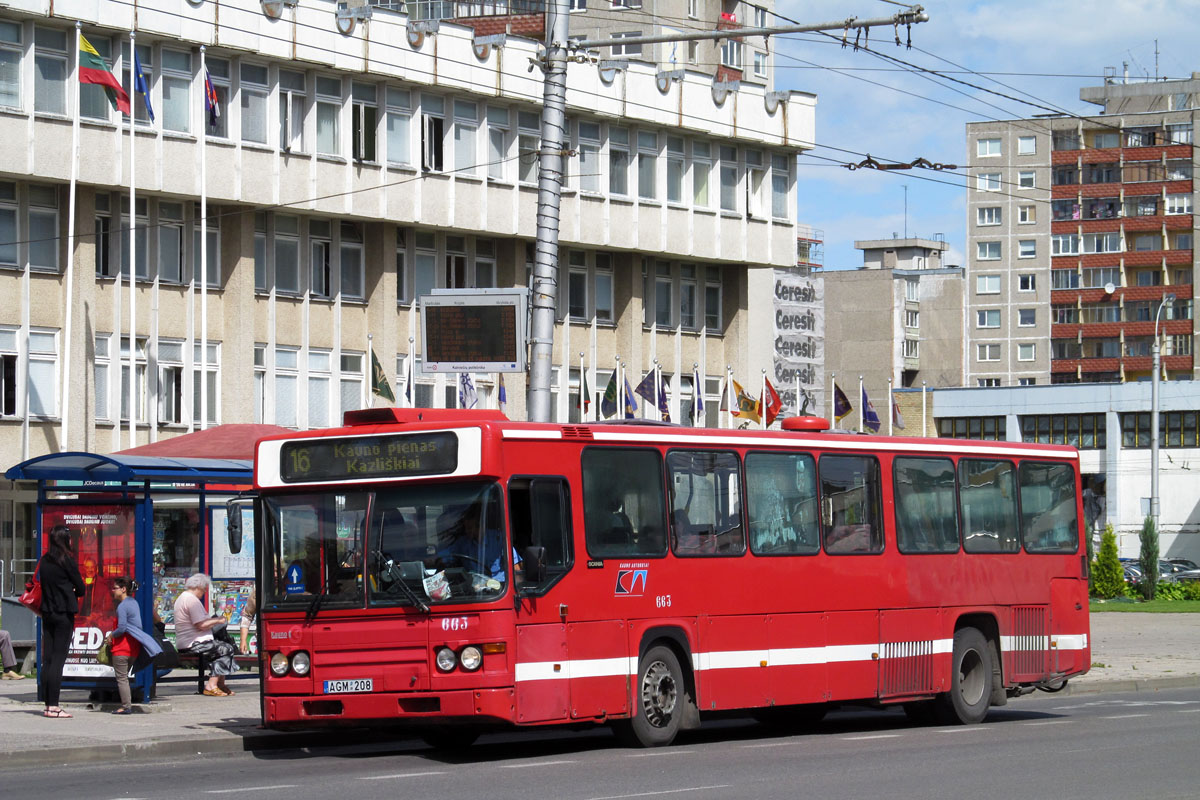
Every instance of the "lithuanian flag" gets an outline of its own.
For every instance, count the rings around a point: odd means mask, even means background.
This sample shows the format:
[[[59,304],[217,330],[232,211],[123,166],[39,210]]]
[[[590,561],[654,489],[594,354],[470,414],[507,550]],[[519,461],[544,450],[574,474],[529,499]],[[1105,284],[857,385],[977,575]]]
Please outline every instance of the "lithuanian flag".
[[[80,83],[101,85],[114,108],[125,114],[130,114],[130,100],[128,94],[107,66],[100,55],[86,38],[80,35],[79,78]]]

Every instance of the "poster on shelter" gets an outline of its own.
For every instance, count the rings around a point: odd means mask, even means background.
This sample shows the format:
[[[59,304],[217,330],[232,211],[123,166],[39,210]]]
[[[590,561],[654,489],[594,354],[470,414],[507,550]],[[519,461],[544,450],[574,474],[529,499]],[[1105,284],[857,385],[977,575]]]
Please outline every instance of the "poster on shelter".
[[[773,309],[773,369],[772,382],[779,394],[783,404],[782,416],[801,415],[826,416],[824,381],[824,315],[823,278],[810,276],[802,270],[776,269],[774,274]]]
[[[50,533],[58,526],[66,526],[84,585],[84,596],[79,599],[79,609],[63,675],[69,678],[90,678],[113,677],[113,668],[96,662],[96,653],[106,633],[117,626],[116,610],[111,591],[111,579],[119,576],[132,577],[135,569],[135,510],[133,505],[109,504],[105,505],[45,505],[42,512],[43,548],[48,547]]]
[[[227,509],[223,507],[214,507],[210,508],[212,555],[212,578],[217,579],[253,579],[255,575],[255,547],[253,509],[249,506],[238,506],[241,516],[242,535],[240,552],[232,553],[229,547]]]

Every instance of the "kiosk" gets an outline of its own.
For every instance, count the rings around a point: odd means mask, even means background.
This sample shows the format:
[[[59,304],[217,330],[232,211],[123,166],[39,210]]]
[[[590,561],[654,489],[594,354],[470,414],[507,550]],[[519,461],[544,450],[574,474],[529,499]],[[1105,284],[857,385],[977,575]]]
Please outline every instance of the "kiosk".
[[[140,587],[136,595],[145,629],[160,622],[169,632],[173,622],[173,604],[189,574],[204,572],[213,578],[209,601],[213,613],[224,615],[233,629],[240,624],[241,611],[254,589],[254,542],[248,535],[240,553],[229,554],[226,533],[226,501],[252,489],[252,461],[243,459],[175,458],[127,454],[100,455],[80,451],[38,456],[9,468],[5,475],[9,480],[38,482],[36,552],[44,552],[49,530],[61,524],[69,528],[85,587],[64,674],[63,689],[115,690],[113,668],[97,663],[96,654],[106,632],[116,627],[115,609],[109,588],[111,577],[130,576]],[[146,668],[130,682],[136,696],[153,697],[155,670]],[[249,508],[240,508],[244,531],[254,531]],[[41,664],[41,627],[38,623],[38,657]]]

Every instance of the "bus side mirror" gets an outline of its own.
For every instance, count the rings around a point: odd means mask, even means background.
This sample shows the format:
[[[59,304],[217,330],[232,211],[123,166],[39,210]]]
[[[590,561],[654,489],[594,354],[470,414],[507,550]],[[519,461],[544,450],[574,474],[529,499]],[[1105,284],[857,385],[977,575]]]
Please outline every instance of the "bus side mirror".
[[[230,501],[226,506],[226,518],[228,543],[230,553],[235,555],[241,552],[243,541],[241,505],[235,501]]]
[[[544,581],[546,576],[545,557],[545,548],[541,546],[528,546],[522,550],[522,570],[526,583],[540,583]]]

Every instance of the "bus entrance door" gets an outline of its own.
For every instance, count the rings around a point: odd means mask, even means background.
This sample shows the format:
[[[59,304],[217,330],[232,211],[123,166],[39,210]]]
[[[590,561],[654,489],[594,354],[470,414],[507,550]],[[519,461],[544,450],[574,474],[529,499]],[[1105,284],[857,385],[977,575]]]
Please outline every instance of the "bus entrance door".
[[[567,648],[570,661],[570,717],[576,720],[599,719],[628,713],[630,674],[636,674],[637,664],[627,656],[630,648],[628,626],[618,619],[604,621],[571,623],[567,625]]]
[[[570,666],[567,660],[566,626],[562,624],[538,624],[517,626],[516,694],[517,723],[527,723],[566,720],[567,716]]]

